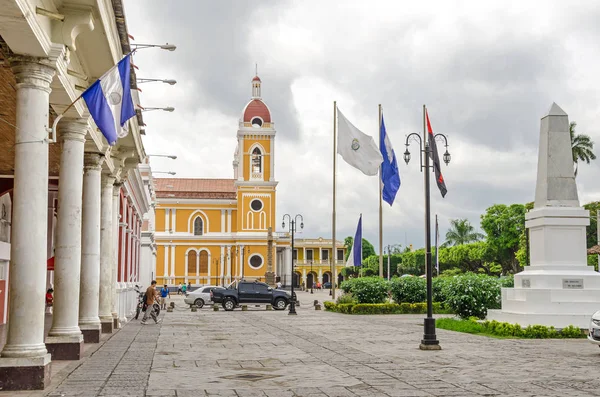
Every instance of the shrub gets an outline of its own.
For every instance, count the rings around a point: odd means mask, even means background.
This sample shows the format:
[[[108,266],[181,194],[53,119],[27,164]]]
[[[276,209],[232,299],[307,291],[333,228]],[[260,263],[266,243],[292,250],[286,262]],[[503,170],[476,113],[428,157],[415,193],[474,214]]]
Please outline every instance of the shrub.
[[[500,308],[501,303],[500,299],[501,295],[500,282],[497,277],[469,273],[463,275],[452,277],[447,283],[443,289],[446,296],[446,305],[462,318],[468,318],[472,316],[479,318],[485,318],[488,309],[493,309]]]
[[[382,278],[376,277],[363,277],[361,278],[353,279],[350,290],[352,294],[358,303],[385,303],[388,297],[388,282]]]
[[[338,297],[336,303],[339,304],[357,303],[356,300],[351,293],[344,293]]]
[[[335,304],[329,301],[325,303],[325,310],[347,314],[425,314],[427,311],[427,306],[425,302],[417,303],[404,303],[400,304],[392,303],[366,304]],[[440,303],[436,302],[432,304],[433,308],[433,312],[437,314],[451,314],[447,310],[443,309]]]
[[[510,274],[512,275],[504,276],[503,276],[499,278],[500,286],[503,288],[514,288],[514,275]]]
[[[436,277],[432,279],[432,295],[433,301],[438,302],[445,304],[447,297],[447,287],[449,283],[452,279],[451,277]]]
[[[411,303],[422,302],[426,300],[426,280],[418,277],[401,277],[399,278],[395,278],[391,283],[391,293],[393,298],[396,303]]]
[[[340,285],[340,289],[346,293],[352,293],[352,290],[356,281],[359,279],[357,278],[350,278],[347,280],[343,281]]]
[[[549,338],[550,335],[549,328],[541,325],[530,325],[523,331],[523,336],[526,338],[540,339],[544,339]]]
[[[581,338],[583,334],[581,330],[573,325],[569,325],[560,331],[560,335],[565,338]]]

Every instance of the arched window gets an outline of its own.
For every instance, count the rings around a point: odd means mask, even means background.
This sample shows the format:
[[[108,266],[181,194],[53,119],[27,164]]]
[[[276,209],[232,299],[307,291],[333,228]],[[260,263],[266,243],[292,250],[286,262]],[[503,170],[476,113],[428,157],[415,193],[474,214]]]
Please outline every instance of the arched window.
[[[202,218],[198,217],[194,220],[194,235],[200,236],[203,235],[203,223]]]
[[[200,252],[199,261],[199,271],[201,275],[204,274],[208,274],[208,263],[209,265],[208,258],[208,252],[206,251],[202,251]]]
[[[188,252],[188,261],[187,265],[188,269],[188,276],[191,276],[196,275],[196,260],[197,256],[196,251],[192,251],[194,250]]]
[[[257,147],[253,149],[252,154],[252,173],[258,173],[258,174],[262,173],[262,155],[261,150]]]

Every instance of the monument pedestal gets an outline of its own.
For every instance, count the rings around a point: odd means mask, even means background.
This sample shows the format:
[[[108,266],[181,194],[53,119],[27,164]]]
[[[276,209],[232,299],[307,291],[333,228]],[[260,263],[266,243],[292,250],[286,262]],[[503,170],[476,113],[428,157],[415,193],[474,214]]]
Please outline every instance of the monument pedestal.
[[[487,319],[519,324],[523,326],[536,325],[554,326],[559,329],[571,325],[581,328],[587,328],[592,314],[600,309],[600,273],[596,272],[593,267],[587,266],[586,247],[586,227],[589,223],[589,212],[581,207],[544,207],[534,209],[526,214],[526,226],[530,232],[530,255],[531,265],[515,276],[515,288],[502,288],[502,310],[489,310]]]

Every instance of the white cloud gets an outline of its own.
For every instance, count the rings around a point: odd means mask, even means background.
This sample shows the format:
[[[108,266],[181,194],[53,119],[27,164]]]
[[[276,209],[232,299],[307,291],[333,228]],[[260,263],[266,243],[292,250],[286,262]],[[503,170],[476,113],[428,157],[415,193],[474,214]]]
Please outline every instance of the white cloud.
[[[474,1],[448,2],[348,1],[262,1],[249,4],[227,0],[216,3],[188,1],[166,3],[156,0],[127,0],[127,16],[130,32],[141,42],[173,42],[179,46],[175,53],[147,50],[135,56],[139,77],[177,78],[179,84],[173,87],[162,84],[144,85],[143,102],[147,106],[176,106],[175,113],[153,112],[144,115],[147,125],[146,152],[178,154],[179,160],[153,159],[153,169],[176,170],[181,177],[231,177],[238,118],[250,94],[250,81],[256,61],[263,81],[263,97],[271,109],[277,130],[276,177],[280,181],[278,211],[305,215],[306,235],[329,236],[331,227],[332,169],[332,102],[336,100],[346,116],[365,132],[377,137],[377,103],[383,104],[387,127],[398,157],[402,157],[406,133],[422,132],[422,104],[427,103],[434,131],[448,134],[452,163],[442,166],[449,192],[443,200],[432,182],[432,210],[439,215],[443,235],[450,219],[466,217],[479,226],[479,215],[492,204],[533,201],[535,186],[539,121],[554,100],[578,123],[577,131],[587,133],[600,143],[596,120],[600,105],[595,88],[600,80],[597,73],[600,5],[597,1],[566,2]],[[399,158],[402,185],[393,208],[384,203],[385,243],[423,243],[423,176],[418,165],[418,148],[411,144],[412,161],[408,166]],[[353,234],[358,214],[363,212],[366,237],[376,245],[378,209],[377,178],[367,177],[338,158],[338,238]],[[581,164],[578,179],[581,202],[600,198],[596,182],[599,166]],[[439,143],[440,156],[445,148]]]

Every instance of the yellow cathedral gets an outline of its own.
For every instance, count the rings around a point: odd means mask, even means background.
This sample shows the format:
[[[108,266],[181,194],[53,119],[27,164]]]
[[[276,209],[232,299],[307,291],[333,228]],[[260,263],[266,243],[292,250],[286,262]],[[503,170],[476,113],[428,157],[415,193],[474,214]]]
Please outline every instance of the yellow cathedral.
[[[336,241],[336,276],[331,276],[331,239],[296,239],[293,253],[289,233],[276,233],[276,226],[282,222],[276,216],[275,145],[276,133],[270,110],[261,98],[261,79],[256,75],[252,80],[252,97],[242,112],[237,133],[237,145],[233,156],[233,179],[172,178],[158,178],[154,180],[156,200],[155,215],[155,239],[157,247],[155,277],[159,284],[226,285],[239,279],[264,281],[270,284],[281,281],[283,285],[291,285],[292,271],[291,267],[294,260],[293,281],[296,287],[303,286],[309,288],[315,283],[326,283],[337,277],[340,281],[345,251],[342,242]]]

